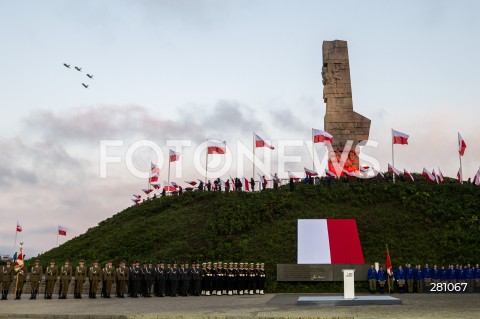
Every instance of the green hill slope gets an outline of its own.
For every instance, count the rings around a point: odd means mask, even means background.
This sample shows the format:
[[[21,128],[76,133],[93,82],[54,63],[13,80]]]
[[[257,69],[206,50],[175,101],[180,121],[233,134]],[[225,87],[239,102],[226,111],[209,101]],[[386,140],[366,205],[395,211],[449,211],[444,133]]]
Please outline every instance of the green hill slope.
[[[385,244],[389,245],[393,264],[430,261],[439,263],[480,261],[480,188],[470,185],[458,185],[451,181],[441,185],[428,184],[423,182],[393,184],[382,181],[366,180],[347,183],[337,181],[327,188],[325,181],[316,186],[298,184],[296,192],[290,192],[285,188],[252,194],[240,192],[224,193],[189,193],[147,201],[137,206],[130,207],[105,220],[85,233],[39,256],[44,260],[55,259],[59,261],[84,259],[115,260],[180,260],[265,262],[270,275],[267,284],[271,291],[289,291],[293,286],[275,282],[276,263],[296,263],[297,218],[356,218],[366,263],[385,260]],[[298,286],[301,290],[320,289],[317,285]]]

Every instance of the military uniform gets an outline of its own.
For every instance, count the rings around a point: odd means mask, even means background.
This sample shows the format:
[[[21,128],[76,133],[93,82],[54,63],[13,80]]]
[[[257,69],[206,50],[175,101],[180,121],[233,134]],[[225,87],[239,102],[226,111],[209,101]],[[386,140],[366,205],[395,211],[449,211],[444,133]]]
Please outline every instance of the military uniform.
[[[129,291],[129,296],[133,298],[138,298],[138,294],[140,291],[141,278],[142,274],[141,269],[138,262],[135,262],[134,266],[130,267],[129,274],[129,280],[130,284]]]
[[[192,291],[192,295],[199,296],[200,296],[201,292],[202,276],[202,270],[200,267],[199,263],[197,262],[195,266],[195,267],[192,268],[192,280],[193,284]]]
[[[169,272],[168,275],[170,281],[171,287],[170,286],[171,292],[170,290],[172,298],[173,297],[176,297],[177,292],[178,288],[178,282],[180,278],[178,277],[180,276],[179,269],[175,266],[177,266],[176,262],[175,262]]]
[[[430,285],[432,282],[432,269],[430,268],[428,263],[426,263],[424,269],[423,267],[423,272],[424,282],[423,280],[424,287],[426,287],[428,293],[430,290]]]
[[[102,293],[103,291],[102,297],[106,298],[110,298],[113,283],[115,280],[116,269],[112,266],[112,262],[108,261],[105,266],[102,270],[102,279],[103,283],[102,288]]]
[[[249,295],[253,295],[255,290],[255,286],[256,274],[254,266],[253,262],[252,264],[251,262],[250,267],[247,272],[248,288],[248,293]]]
[[[237,284],[238,294],[242,295],[244,294],[245,286],[246,273],[245,271],[244,264],[242,263],[240,263],[238,271],[237,282]]]
[[[382,294],[384,294],[385,290],[385,285],[387,278],[387,274],[385,270],[383,268],[381,265],[377,273],[377,277],[379,285],[379,292]]]
[[[14,269],[14,267],[12,266],[10,261],[7,261],[7,264],[4,266],[2,266],[1,273],[2,293],[2,300],[7,300],[7,298],[9,291],[10,286],[13,279],[14,273],[13,275]]]
[[[115,275],[116,281],[116,296],[119,298],[124,298],[124,296],[126,285],[129,280],[129,272],[125,265],[125,261],[121,261],[120,265],[116,270],[116,277]]]
[[[61,267],[60,272],[60,282],[59,295],[59,299],[67,299],[68,288],[72,278],[72,267],[70,266],[68,261],[66,261],[64,266]]]
[[[83,291],[83,287],[86,279],[87,279],[87,268],[84,264],[84,261],[80,260],[82,261],[79,261],[79,265],[75,268],[75,277],[74,298],[77,299],[82,299],[81,295]]]
[[[164,297],[166,293],[166,269],[164,266],[164,262],[161,262],[157,268],[155,270],[155,296],[162,297]]]
[[[216,295],[221,297],[223,288],[224,282],[224,277],[225,275],[222,262],[220,262],[216,265],[218,265],[216,269],[216,276],[215,285]]]
[[[262,296],[264,293],[264,291],[266,279],[266,272],[264,263],[260,263],[260,268],[258,272],[259,280],[259,292]]]
[[[398,292],[403,293],[405,290],[405,279],[406,273],[402,266],[400,264],[396,272],[395,273],[395,279],[397,282]]]
[[[188,290],[190,279],[190,275],[188,267],[188,263],[184,264],[185,263],[182,263],[180,269],[179,267],[180,287],[180,295],[183,296],[188,296]]]
[[[369,287],[370,293],[375,293],[376,291],[377,272],[375,269],[373,263],[372,265],[371,263],[370,268],[368,271],[367,278],[369,283]]]
[[[210,296],[211,294],[211,275],[210,270],[211,272],[211,266],[210,262],[207,264],[203,263],[202,274],[202,295]]]
[[[233,263],[231,262],[230,261],[229,266],[226,271],[226,275],[227,285],[226,293],[229,295],[233,295],[234,288],[237,272],[237,270],[233,268]]]
[[[39,260],[35,260],[35,265],[31,268],[30,275],[31,295],[30,299],[35,299],[39,289],[39,284],[42,279],[43,271],[43,267],[39,264]]]
[[[99,283],[101,280],[102,271],[100,267],[98,265],[98,261],[94,261],[93,266],[90,267],[88,274],[89,282],[90,282],[89,293],[89,298],[95,299],[98,288]]]
[[[423,292],[424,282],[424,274],[422,269],[420,265],[417,265],[416,267],[416,271],[414,271],[414,278],[418,293],[422,293]]]
[[[18,271],[16,275],[16,295],[15,299],[18,300],[20,300],[23,289],[23,287],[26,281],[27,275],[27,268],[23,266],[18,270]]]
[[[414,281],[414,271],[412,267],[411,269],[411,264],[407,263],[407,265],[405,271],[405,277],[407,284],[408,291],[409,293],[413,293]]]
[[[144,267],[143,271],[143,273],[144,283],[145,281],[143,295],[145,297],[151,297],[152,290],[154,281],[155,281],[155,273],[152,262],[148,262],[146,267]]]
[[[57,281],[59,273],[58,269],[55,265],[55,261],[52,261],[48,267],[47,267],[45,273],[46,277],[45,299],[52,299],[53,292],[55,283]]]

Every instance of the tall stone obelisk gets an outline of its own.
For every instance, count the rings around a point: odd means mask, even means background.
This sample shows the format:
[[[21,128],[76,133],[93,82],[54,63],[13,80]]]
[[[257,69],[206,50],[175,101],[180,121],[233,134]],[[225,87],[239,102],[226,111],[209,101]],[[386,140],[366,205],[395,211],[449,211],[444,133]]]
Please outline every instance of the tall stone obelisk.
[[[353,110],[352,92],[351,85],[349,61],[347,43],[346,41],[336,40],[334,41],[323,41],[323,63],[322,74],[324,87],[323,94],[324,101],[326,104],[326,112],[324,120],[324,127],[327,132],[333,135],[333,140],[332,145],[334,150],[341,153],[348,140],[353,140],[353,151],[357,143],[363,140],[368,140],[371,121],[362,115],[357,113]],[[358,160],[352,159],[358,165]]]

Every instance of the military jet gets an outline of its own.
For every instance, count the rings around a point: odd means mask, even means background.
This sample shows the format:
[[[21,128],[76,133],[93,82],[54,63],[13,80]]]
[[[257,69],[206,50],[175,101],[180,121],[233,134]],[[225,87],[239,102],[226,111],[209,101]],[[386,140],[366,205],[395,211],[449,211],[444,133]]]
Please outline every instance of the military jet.
[[[83,86],[88,89],[89,85],[84,84],[83,82],[82,84]]]
[[[90,77],[88,78],[93,79],[93,75],[87,74],[86,73],[87,77]]]
[[[68,68],[70,68],[70,65],[69,65],[65,63],[63,63],[64,66]]]
[[[79,67],[75,66],[75,68],[76,70],[81,72],[82,69]]]

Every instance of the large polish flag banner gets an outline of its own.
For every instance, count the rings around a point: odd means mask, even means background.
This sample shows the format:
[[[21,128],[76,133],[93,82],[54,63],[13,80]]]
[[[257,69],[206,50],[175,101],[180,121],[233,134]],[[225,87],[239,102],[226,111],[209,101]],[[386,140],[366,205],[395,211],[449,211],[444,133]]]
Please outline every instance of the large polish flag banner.
[[[297,245],[298,249],[297,260],[297,264],[364,264],[364,258],[355,219],[298,219],[298,240]]]

